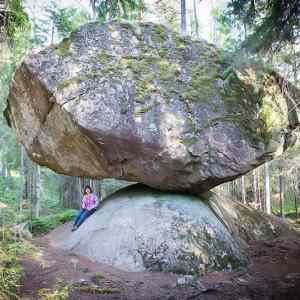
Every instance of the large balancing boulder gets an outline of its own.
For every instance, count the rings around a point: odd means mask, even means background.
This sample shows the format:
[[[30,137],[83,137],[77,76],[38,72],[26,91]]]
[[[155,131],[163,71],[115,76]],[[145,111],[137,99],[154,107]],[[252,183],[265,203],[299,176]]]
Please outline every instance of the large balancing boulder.
[[[286,93],[276,74],[244,66],[238,70],[228,64],[215,47],[203,41],[193,41],[187,37],[182,37],[160,25],[150,23],[135,25],[111,22],[103,25],[92,23],[85,25],[59,44],[29,55],[18,69],[14,78],[5,115],[33,160],[63,174],[96,178],[116,178],[140,182],[161,190],[187,191],[200,194],[223,182],[231,180],[270,159],[289,145],[292,130],[298,125],[298,119],[291,104],[293,95]]]
[[[53,231],[50,235],[50,239],[55,247],[67,250],[86,256],[99,262],[111,265],[127,271],[162,271],[196,275],[200,275],[213,271],[222,270],[229,271],[246,265],[248,261],[247,254],[248,243],[259,239],[268,240],[284,232],[284,226],[237,202],[221,200],[214,196],[205,201],[191,195],[160,192],[138,184],[121,190],[107,198],[99,210],[94,214],[75,232],[71,232],[71,224],[67,224]]]

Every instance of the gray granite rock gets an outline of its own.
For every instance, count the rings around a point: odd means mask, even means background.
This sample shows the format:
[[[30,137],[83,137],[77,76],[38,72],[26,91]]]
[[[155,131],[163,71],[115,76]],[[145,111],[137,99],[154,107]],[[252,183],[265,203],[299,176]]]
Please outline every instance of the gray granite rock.
[[[220,270],[231,271],[247,264],[248,236],[252,237],[252,242],[259,239],[268,240],[281,234],[285,226],[258,212],[233,201],[220,199],[213,195],[208,199],[204,200],[191,195],[160,192],[138,184],[121,190],[108,197],[98,211],[85,221],[77,231],[71,232],[71,224],[67,224],[53,231],[49,237],[55,247],[71,251],[86,256],[99,262],[111,265],[127,271],[141,271],[145,270],[173,272],[188,275],[203,275],[209,272]],[[236,216],[243,217],[243,222],[235,223]],[[224,202],[228,203],[225,207]]]
[[[15,74],[5,115],[16,131],[19,141],[23,143],[28,153],[33,160],[63,174],[96,178],[115,178],[144,183],[149,186],[163,190],[185,191],[200,194],[219,184],[233,179],[247,172],[283,151],[293,139],[291,131],[298,123],[297,115],[288,114],[289,98],[283,92],[274,73],[247,66],[236,69],[226,62],[215,47],[203,41],[193,41],[187,37],[182,37],[160,25],[150,23],[135,25],[114,22],[101,25],[94,23],[85,25],[59,44],[29,55]]]

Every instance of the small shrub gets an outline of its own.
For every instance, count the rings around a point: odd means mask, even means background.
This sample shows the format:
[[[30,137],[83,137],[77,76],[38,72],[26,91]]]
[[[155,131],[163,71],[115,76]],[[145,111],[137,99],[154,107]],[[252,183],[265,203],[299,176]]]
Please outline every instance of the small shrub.
[[[71,286],[66,284],[61,280],[59,280],[54,287],[55,288],[49,289],[41,289],[39,292],[39,296],[41,300],[64,300],[68,298],[70,293],[71,287]]]
[[[63,224],[70,221],[74,219],[78,212],[76,210],[70,209],[68,210],[67,210],[59,214],[57,214],[57,218],[60,223]]]
[[[94,276],[92,278],[92,282],[96,284],[100,284],[101,280],[105,278],[104,274],[100,272],[96,272]]]
[[[49,216],[45,216],[33,219],[31,225],[31,230],[34,235],[38,235],[47,233],[59,226],[65,223],[74,219],[78,211],[70,209],[60,213]]]
[[[84,286],[77,288],[80,291],[95,294],[108,294],[119,293],[119,290],[115,288],[106,287],[102,288],[97,286],[89,285],[85,286]]]
[[[19,261],[19,256],[24,253],[32,249],[29,244],[25,241],[18,239],[10,229],[3,227],[0,231],[0,300],[10,300],[19,299],[18,294],[21,279],[23,275],[23,270]]]
[[[96,272],[95,274],[95,278],[98,280],[103,279],[105,278],[104,274],[100,272]]]

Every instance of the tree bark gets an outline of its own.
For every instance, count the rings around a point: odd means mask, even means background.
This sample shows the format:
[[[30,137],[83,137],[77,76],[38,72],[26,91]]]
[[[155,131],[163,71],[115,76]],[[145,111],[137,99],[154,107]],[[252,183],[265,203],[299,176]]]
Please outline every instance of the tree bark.
[[[199,23],[197,11],[197,5],[196,0],[193,0],[193,11],[194,15],[195,29],[195,34],[198,39],[199,37]]]
[[[257,171],[257,182],[256,180],[257,186],[257,205],[258,209],[262,210],[262,199],[261,195],[260,182],[260,169],[258,166]]]
[[[294,43],[292,46],[293,56],[293,76],[294,78],[293,79],[295,87],[297,85],[298,77],[297,59],[296,51]]]
[[[241,179],[242,196],[242,200],[243,204],[247,204],[246,198],[246,194],[245,181],[245,176],[242,176]]]
[[[39,217],[40,213],[40,209],[41,191],[42,187],[41,182],[41,176],[40,167],[36,164],[31,161],[28,156],[23,146],[21,146],[21,174],[23,182],[22,187],[22,193],[20,201],[20,210],[22,210],[23,206],[30,206],[30,213],[31,217]]]
[[[82,196],[80,184],[79,179],[76,177],[66,176],[62,176],[61,195],[62,193],[62,206],[65,208],[70,208],[79,209],[81,206],[81,202]]]
[[[0,176],[5,177],[6,175],[6,164],[4,158],[5,157],[1,157],[1,165]]]
[[[296,192],[294,192],[294,199],[295,213],[296,218],[297,220],[299,215],[298,208],[298,196]]]
[[[257,169],[253,170],[253,199],[255,204],[259,203],[258,202],[257,186],[257,177],[256,170]]]
[[[271,214],[271,200],[270,185],[270,181],[269,166],[269,162],[265,163],[265,206],[266,212],[267,214]]]
[[[55,28],[54,21],[52,21],[51,36],[51,45],[55,44],[54,43],[54,36]]]
[[[31,161],[30,176],[30,191],[31,189],[30,195],[32,214],[32,216],[37,217],[35,218],[39,217],[40,213],[40,192],[41,184],[40,167],[36,164],[32,162]]]
[[[283,212],[284,205],[283,188],[283,177],[281,172],[283,171],[281,170],[280,169],[279,182],[279,188],[280,204],[280,216],[283,217],[284,217],[284,210]]]
[[[23,181],[22,190],[22,207],[25,203],[29,204],[29,172],[28,167],[29,169],[28,163],[28,159],[27,154],[23,146],[21,146],[21,173]]]
[[[187,31],[187,26],[186,9],[186,0],[181,0],[181,31],[182,35],[186,35]]]

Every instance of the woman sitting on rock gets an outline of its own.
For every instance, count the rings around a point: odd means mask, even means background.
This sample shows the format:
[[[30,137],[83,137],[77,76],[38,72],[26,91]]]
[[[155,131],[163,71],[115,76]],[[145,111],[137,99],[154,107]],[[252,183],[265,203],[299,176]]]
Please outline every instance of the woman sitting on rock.
[[[80,225],[90,216],[96,211],[98,204],[98,199],[96,195],[92,190],[90,186],[86,185],[84,189],[84,195],[82,201],[82,207],[80,211],[75,220],[72,230],[73,231],[77,230]]]

